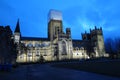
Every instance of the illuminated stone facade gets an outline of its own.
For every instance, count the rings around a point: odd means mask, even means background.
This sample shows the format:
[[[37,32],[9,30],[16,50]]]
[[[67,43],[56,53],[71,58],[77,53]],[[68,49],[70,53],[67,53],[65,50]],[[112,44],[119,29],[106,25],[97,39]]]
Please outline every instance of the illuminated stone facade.
[[[48,38],[43,38],[25,37],[21,36],[19,22],[18,20],[14,34],[14,42],[18,45],[17,47],[18,53],[17,60],[15,61],[20,62],[31,62],[48,61],[53,61],[69,59],[86,59],[94,57],[100,57],[104,56],[105,52],[104,47],[104,43],[103,39],[102,28],[98,29],[90,30],[90,33],[86,33],[82,34],[82,40],[73,40],[71,37],[71,30],[70,28],[66,28],[66,32],[63,31],[62,17],[62,13],[59,11],[55,10],[51,10],[49,13],[48,20]]]

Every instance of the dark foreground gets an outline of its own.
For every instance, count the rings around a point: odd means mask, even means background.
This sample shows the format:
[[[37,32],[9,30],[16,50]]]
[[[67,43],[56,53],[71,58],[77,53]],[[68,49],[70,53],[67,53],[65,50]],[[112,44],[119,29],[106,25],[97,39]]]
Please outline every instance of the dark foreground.
[[[21,65],[18,67],[14,69],[10,72],[0,72],[0,80],[120,80],[120,78],[107,76],[101,75],[96,74],[87,72],[74,70],[71,69],[59,68],[54,67],[50,66],[54,64],[53,63],[49,64],[51,63],[47,64],[37,64],[25,65]]]
[[[120,77],[120,60],[110,60],[112,61],[108,60],[110,61],[82,61],[78,62],[74,63],[76,62],[72,63],[67,63],[66,65],[66,63],[51,65],[55,67],[65,68],[77,70],[89,72],[91,72],[95,73],[109,76]]]

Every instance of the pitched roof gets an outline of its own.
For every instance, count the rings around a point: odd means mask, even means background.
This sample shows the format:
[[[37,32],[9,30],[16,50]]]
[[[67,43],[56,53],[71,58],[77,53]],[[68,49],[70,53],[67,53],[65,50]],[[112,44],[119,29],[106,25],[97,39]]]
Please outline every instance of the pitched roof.
[[[90,46],[90,40],[77,40],[73,39],[72,41],[73,45],[73,47],[80,47],[78,48],[82,47],[85,47]]]
[[[38,37],[40,38],[36,37],[21,37],[21,41],[22,40],[26,41],[24,40],[36,41],[49,41],[48,38],[42,38]]]
[[[83,47],[81,45],[83,41],[82,40],[74,39],[72,40],[73,46],[74,47],[80,47],[78,48]]]

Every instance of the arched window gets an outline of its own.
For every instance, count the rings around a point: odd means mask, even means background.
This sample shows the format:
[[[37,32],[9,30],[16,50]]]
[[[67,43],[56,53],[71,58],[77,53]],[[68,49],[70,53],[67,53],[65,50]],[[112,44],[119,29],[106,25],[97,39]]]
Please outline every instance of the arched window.
[[[74,49],[77,51],[79,51],[79,48],[77,47]]]
[[[28,57],[31,57],[32,55],[32,50],[31,49],[27,51],[29,52],[27,53]]]
[[[66,44],[63,40],[62,45],[62,55],[67,55],[66,46]]]
[[[36,56],[40,56],[40,51],[38,50],[36,50]]]
[[[35,47],[38,48],[39,48],[39,43],[35,43]]]
[[[35,43],[35,49],[36,47],[35,54],[37,56],[41,55],[40,54],[40,51],[39,47],[40,49],[40,44],[39,43]]]
[[[28,49],[27,53],[28,57],[32,57],[32,49],[33,45],[34,44],[30,43],[28,44],[27,45]]]
[[[34,46],[32,45],[34,44],[30,43],[26,46],[30,48]]]

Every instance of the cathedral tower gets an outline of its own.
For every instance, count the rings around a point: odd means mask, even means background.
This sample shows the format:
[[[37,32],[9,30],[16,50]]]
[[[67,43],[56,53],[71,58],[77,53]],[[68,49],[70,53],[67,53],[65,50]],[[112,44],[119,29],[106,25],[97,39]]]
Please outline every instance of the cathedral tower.
[[[96,27],[95,25],[95,29],[90,31],[91,37],[92,42],[94,50],[97,54],[96,53],[96,57],[103,57],[105,53],[104,41],[103,36],[102,28],[96,28]]]
[[[62,13],[60,11],[54,10],[50,10],[48,16],[48,38],[51,42],[52,41],[56,38],[57,38],[59,33],[63,33],[62,20]]]

